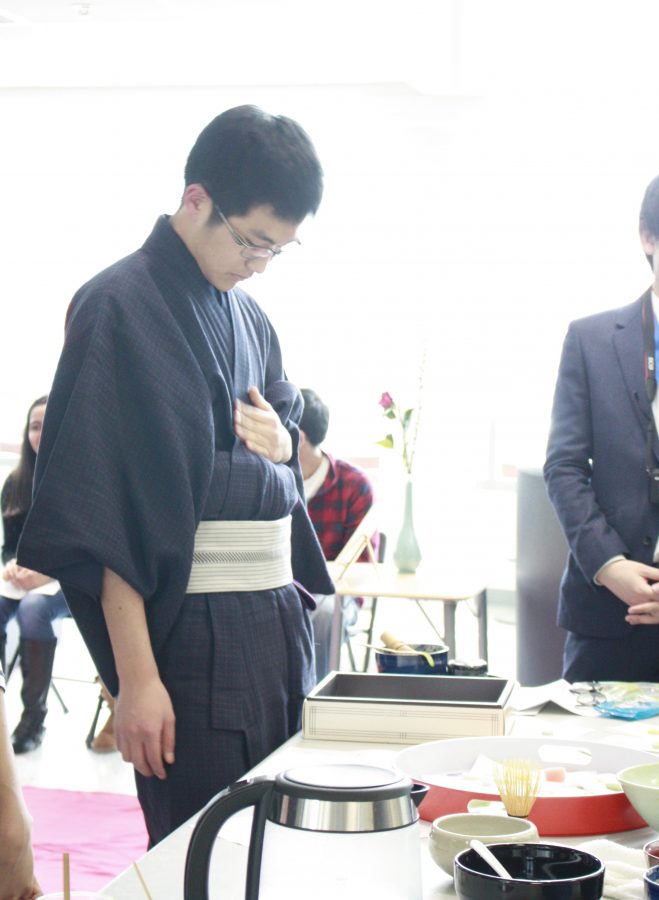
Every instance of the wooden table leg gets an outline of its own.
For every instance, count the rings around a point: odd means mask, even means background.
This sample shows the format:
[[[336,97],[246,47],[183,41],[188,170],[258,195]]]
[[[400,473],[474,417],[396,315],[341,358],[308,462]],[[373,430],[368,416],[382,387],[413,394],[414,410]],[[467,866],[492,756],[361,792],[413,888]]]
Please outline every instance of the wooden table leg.
[[[443,601],[444,613],[444,639],[449,651],[449,659],[455,658],[456,650],[456,643],[455,624],[457,601]]]

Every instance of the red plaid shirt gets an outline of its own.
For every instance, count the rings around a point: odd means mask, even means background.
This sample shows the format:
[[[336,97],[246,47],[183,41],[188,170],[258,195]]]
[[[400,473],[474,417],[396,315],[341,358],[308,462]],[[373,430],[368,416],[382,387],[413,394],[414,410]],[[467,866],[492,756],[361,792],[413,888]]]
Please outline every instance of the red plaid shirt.
[[[316,494],[308,502],[308,513],[317,534],[326,559],[334,560],[350,537],[373,503],[373,490],[364,472],[344,461],[325,454],[329,461],[329,468],[326,478]],[[361,558],[368,558],[367,554]]]

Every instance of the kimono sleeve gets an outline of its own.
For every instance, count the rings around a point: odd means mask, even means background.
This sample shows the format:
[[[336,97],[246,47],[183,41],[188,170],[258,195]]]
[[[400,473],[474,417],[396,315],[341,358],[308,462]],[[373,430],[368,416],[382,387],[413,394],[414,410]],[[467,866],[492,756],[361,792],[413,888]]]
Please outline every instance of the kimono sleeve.
[[[163,304],[157,305],[148,295],[124,304],[112,296],[82,298],[70,319],[65,344],[49,398],[36,470],[33,502],[20,541],[18,555],[21,564],[56,578],[76,596],[99,601],[103,568],[115,571],[145,599],[148,620],[159,600],[171,610],[159,612],[161,624],[174,614],[173,601],[183,598],[190,569],[194,535],[208,487],[213,459],[212,421],[207,385],[178,327]]]

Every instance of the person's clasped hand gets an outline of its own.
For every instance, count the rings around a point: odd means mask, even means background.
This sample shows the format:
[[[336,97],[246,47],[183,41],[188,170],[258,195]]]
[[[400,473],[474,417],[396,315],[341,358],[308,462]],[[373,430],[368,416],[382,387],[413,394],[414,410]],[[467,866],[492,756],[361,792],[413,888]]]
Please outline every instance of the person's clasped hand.
[[[265,457],[275,463],[284,463],[289,461],[292,455],[292,440],[290,434],[284,427],[278,415],[272,406],[261,394],[256,387],[250,387],[248,392],[252,405],[236,399],[234,413],[234,428],[237,436],[250,451]]]
[[[655,582],[651,587],[653,599],[629,607],[626,620],[629,624],[636,625],[642,624],[651,625],[655,625],[659,624],[659,582]]]
[[[598,581],[629,606],[625,619],[631,625],[659,625],[659,569],[633,560],[621,559],[610,562],[598,575]]]

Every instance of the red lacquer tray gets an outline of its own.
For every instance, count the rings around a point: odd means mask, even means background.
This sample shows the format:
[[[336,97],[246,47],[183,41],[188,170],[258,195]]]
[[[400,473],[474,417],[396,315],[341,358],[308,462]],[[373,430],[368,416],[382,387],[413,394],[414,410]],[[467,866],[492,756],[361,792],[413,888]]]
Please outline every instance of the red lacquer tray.
[[[420,808],[420,816],[429,822],[442,815],[466,811],[470,799],[499,800],[499,795],[458,789],[448,774],[468,771],[480,754],[491,759],[526,758],[539,761],[541,766],[563,765],[567,770],[592,770],[602,773],[616,773],[627,766],[657,761],[656,756],[647,752],[604,743],[546,738],[492,737],[451,739],[427,743],[408,748],[397,755],[395,764],[404,773],[430,787],[428,793]],[[540,835],[552,836],[603,834],[632,830],[646,825],[622,792],[571,796],[537,797],[528,818],[536,824]],[[583,759],[571,765],[565,760],[578,755]]]

